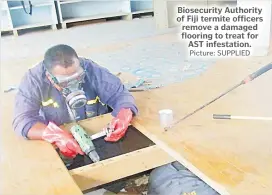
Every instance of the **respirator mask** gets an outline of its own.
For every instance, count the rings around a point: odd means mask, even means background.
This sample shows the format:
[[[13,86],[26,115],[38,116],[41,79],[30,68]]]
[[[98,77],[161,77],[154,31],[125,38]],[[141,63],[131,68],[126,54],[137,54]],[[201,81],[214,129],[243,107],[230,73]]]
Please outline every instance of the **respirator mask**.
[[[65,98],[68,106],[73,109],[81,108],[82,107],[86,105],[87,101],[87,99],[83,90],[83,86],[81,85],[84,83],[85,73],[86,75],[85,71],[81,66],[78,71],[72,75],[68,76],[60,76],[58,75],[54,76],[49,73],[52,81],[53,80],[55,86],[62,94]]]

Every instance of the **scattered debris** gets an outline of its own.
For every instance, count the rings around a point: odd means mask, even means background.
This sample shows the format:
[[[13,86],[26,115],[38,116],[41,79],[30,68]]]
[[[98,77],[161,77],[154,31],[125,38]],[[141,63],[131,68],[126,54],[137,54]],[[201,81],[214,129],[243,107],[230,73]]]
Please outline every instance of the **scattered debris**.
[[[119,72],[115,75],[118,77],[123,73]]]
[[[135,83],[131,88],[136,88],[144,84],[145,82],[145,80],[143,79],[141,79]]]
[[[123,81],[123,82],[125,86],[130,92],[134,92],[147,91],[153,89],[159,88],[163,86],[164,85],[152,85],[152,81],[151,80],[147,80],[140,78],[137,79],[137,80],[133,82],[131,81]]]
[[[148,187],[148,180],[149,176],[147,175],[143,175],[138,178],[132,179],[128,181],[126,186],[125,188],[126,192],[128,192],[130,194],[138,194],[142,195],[147,193]]]
[[[11,86],[11,87],[5,90],[4,89],[4,93],[9,93],[10,92],[18,89],[19,88],[15,86]]]
[[[140,88],[130,88],[129,91],[132,92],[149,91],[147,90],[156,89],[164,86],[162,85],[153,85],[149,86],[144,86]]]
[[[138,186],[148,184],[148,178],[150,178],[146,175],[143,175],[142,177],[135,180],[135,184]]]

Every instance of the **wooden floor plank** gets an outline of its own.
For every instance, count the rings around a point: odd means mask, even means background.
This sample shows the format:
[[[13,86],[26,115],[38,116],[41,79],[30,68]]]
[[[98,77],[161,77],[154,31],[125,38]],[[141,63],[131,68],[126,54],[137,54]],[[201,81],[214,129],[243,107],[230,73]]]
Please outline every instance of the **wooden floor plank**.
[[[82,167],[76,169],[70,170],[70,173],[82,191],[99,186],[100,185],[104,184],[142,172],[174,161],[174,159],[161,149],[155,145],[115,157],[89,165]]]

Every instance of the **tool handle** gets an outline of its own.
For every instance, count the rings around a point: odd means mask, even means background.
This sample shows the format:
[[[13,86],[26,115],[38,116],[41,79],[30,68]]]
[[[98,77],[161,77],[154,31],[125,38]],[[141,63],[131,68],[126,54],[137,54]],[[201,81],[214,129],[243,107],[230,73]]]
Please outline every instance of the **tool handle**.
[[[249,75],[248,77],[243,80],[243,83],[246,83],[253,80],[261,75],[266,72],[270,70],[271,68],[272,70],[272,63],[269,64],[261,68],[255,72]]]
[[[213,118],[216,119],[231,119],[231,115],[228,115],[224,114],[226,115],[218,114],[213,114]]]
[[[145,89],[141,88],[131,88],[130,87],[129,92],[136,92],[145,91]]]

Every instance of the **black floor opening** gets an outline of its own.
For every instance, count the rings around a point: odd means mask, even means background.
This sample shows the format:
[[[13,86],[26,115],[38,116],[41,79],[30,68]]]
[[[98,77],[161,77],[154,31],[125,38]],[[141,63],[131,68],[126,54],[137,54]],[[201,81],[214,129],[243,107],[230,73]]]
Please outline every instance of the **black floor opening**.
[[[103,137],[93,140],[93,142],[96,148],[96,150],[101,160],[109,159],[110,158],[138,150],[147,147],[154,145],[154,143],[134,127],[133,126],[129,126],[125,136],[120,140],[117,142],[111,143],[113,142],[106,142]],[[78,155],[74,160],[72,165],[69,166],[68,169],[69,170],[73,169],[93,163],[91,159],[87,156]]]
[[[125,136],[120,140],[117,142],[111,143],[113,142],[106,142],[103,137],[93,140],[93,142],[96,148],[96,150],[101,160],[109,159],[110,158],[131,152],[144,148],[154,145],[156,145],[151,140],[144,135],[134,127],[133,126],[129,126]],[[91,159],[87,156],[78,155],[73,161],[71,165],[67,167],[68,169],[69,170],[73,169],[93,163]],[[103,188],[107,190],[112,192],[117,193],[126,186],[126,179],[122,179],[111,183],[103,185]],[[124,167],[124,169],[128,168],[130,167]]]

